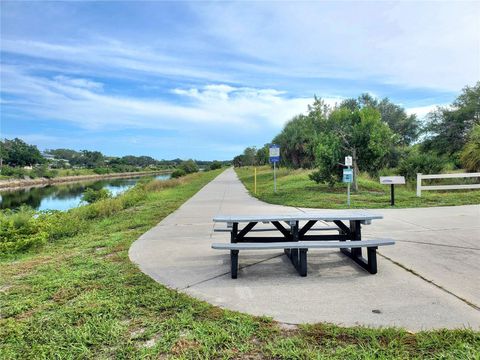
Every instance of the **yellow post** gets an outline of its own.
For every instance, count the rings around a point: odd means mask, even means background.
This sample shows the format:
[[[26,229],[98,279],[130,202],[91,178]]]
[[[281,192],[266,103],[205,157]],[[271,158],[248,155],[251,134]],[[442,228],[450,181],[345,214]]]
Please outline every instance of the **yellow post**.
[[[255,166],[254,171],[254,192],[256,195],[257,191],[257,179],[256,177],[257,171]]]

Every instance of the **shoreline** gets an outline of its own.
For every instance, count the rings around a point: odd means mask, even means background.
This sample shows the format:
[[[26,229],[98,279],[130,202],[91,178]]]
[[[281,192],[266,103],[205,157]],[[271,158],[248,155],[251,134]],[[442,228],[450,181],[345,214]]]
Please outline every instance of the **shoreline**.
[[[56,184],[65,183],[72,183],[93,180],[91,181],[98,180],[107,179],[136,177],[150,175],[156,175],[164,173],[170,173],[170,171],[162,170],[157,171],[128,172],[122,173],[99,174],[85,175],[78,175],[57,177],[49,179],[47,178],[25,179],[16,179],[0,180],[0,191],[5,191],[16,190],[33,187],[39,187]]]

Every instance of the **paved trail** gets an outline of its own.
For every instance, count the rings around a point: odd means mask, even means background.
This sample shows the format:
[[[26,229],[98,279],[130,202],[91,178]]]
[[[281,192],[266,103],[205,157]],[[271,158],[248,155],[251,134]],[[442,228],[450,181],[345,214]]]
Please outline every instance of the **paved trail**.
[[[214,232],[213,216],[220,214],[287,214],[311,210],[266,204],[250,196],[232,169],[228,169],[200,191],[177,210],[139,238],[132,246],[129,253],[131,260],[139,265],[140,269],[158,282],[219,306],[256,315],[266,315],[287,323],[311,323],[324,321],[343,325],[400,326],[412,330],[437,328],[480,327],[480,206],[467,206],[421,209],[390,209],[373,211],[383,214],[385,218],[363,227],[364,238],[381,236],[394,238],[397,242],[395,246],[381,248],[378,260],[379,274],[371,275],[337,251],[309,251],[308,277],[300,278],[282,251],[241,252],[239,276],[235,281],[230,278],[229,253],[210,249],[211,242],[229,242],[229,234]]]

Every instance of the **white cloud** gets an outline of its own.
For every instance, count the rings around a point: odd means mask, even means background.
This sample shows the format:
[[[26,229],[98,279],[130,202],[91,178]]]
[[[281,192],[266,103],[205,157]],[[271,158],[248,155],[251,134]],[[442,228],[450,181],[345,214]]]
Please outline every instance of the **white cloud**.
[[[463,2],[351,2],[267,3],[253,3],[249,7],[241,3],[215,4],[194,9],[201,12],[207,33],[222,41],[222,45],[234,52],[257,58],[268,64],[264,66],[266,71],[301,77],[323,77],[367,80],[406,86],[456,91],[480,78],[480,2]]]
[[[53,77],[55,78],[53,79],[59,83],[69,86],[88,89],[95,90],[101,90],[103,89],[103,85],[102,83],[93,81],[88,79],[78,78],[73,78],[62,75],[61,75]]]
[[[449,105],[447,104],[432,104],[434,105],[429,105],[423,106],[406,108],[407,115],[416,114],[419,119],[425,119],[428,114],[433,111],[437,109],[437,107],[444,107]]]
[[[49,78],[30,75],[14,67],[6,66],[1,69],[3,94],[14,95],[22,98],[22,104],[9,103],[5,104],[5,111],[17,110],[42,118],[72,122],[83,128],[90,129],[103,129],[113,126],[117,129],[126,128],[176,129],[180,130],[189,124],[201,126],[223,126],[238,125],[245,129],[273,128],[278,129],[293,116],[307,110],[307,105],[311,102],[311,98],[288,98],[284,92],[273,89],[259,89],[236,87],[223,84],[210,84],[201,88],[179,89],[171,90],[179,97],[174,100],[143,98],[113,95],[106,92],[100,83],[82,78],[71,78],[60,75]]]
[[[139,43],[129,44],[115,40],[102,38],[96,38],[77,43],[58,43],[46,41],[9,39],[2,37],[1,50],[8,53],[33,57],[39,59],[43,59],[58,63],[74,65],[75,71],[87,73],[93,69],[96,73],[105,73],[112,77],[117,76],[116,71],[121,71],[123,77],[128,77],[129,72],[151,76],[159,76],[195,79],[203,79],[214,78],[220,81],[227,81],[231,80],[230,76],[209,70],[207,66],[194,65],[186,59],[166,54]]]

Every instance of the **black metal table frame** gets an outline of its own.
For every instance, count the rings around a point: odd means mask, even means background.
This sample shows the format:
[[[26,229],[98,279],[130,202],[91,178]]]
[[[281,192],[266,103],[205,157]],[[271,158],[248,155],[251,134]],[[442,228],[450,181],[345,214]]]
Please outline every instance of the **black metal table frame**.
[[[239,222],[232,222],[231,235],[231,243],[266,242],[287,242],[310,241],[361,241],[361,225],[364,220],[349,220],[349,226],[340,220],[333,220],[333,222],[338,228],[339,234],[311,235],[307,235],[308,231],[320,220],[308,220],[304,226],[300,228],[299,221],[286,222],[289,228],[282,225],[281,221],[268,221],[283,235],[272,237],[245,236],[260,222],[249,222],[239,231]],[[341,248],[340,251],[366,270],[373,274],[377,273],[376,258],[376,253],[377,247],[368,247],[367,252],[368,260],[362,256],[362,248]],[[301,276],[306,276],[307,268],[306,254],[308,248],[303,249],[285,249],[285,254],[288,256],[295,268]],[[238,269],[238,256],[239,250],[231,250],[231,257],[232,269]]]

